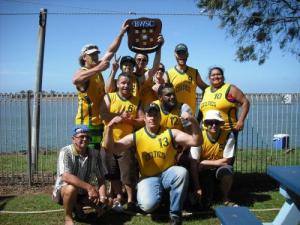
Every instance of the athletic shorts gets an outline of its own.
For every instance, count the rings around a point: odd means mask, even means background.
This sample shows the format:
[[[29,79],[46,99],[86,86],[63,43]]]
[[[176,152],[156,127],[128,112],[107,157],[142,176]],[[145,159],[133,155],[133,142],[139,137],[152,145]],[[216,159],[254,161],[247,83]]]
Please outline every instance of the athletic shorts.
[[[116,155],[102,148],[100,152],[101,153],[101,157],[103,164],[104,167],[107,172],[105,175],[105,179],[110,180],[121,180],[122,183],[128,185],[134,186],[137,182],[137,170],[138,172],[137,162],[135,157],[135,153],[133,149],[129,149],[123,152],[119,155]]]

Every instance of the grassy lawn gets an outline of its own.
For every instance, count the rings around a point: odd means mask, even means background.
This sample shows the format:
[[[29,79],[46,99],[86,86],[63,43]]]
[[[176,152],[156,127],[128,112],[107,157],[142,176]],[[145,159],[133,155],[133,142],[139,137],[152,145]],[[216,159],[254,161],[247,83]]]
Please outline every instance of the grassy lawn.
[[[272,222],[283,203],[284,199],[279,193],[277,183],[266,175],[262,174],[246,174],[236,173],[231,195],[232,200],[242,206],[249,207],[258,218],[264,222]],[[33,189],[25,191],[19,190],[15,188],[11,190],[15,190],[11,196],[7,195],[10,186],[6,190],[2,188],[2,192],[0,192],[0,210],[5,211],[41,211],[62,209],[62,207],[51,201],[51,185],[46,187],[39,187],[38,190]],[[90,212],[88,220],[75,223],[80,225],[89,224],[93,224],[120,225],[124,224],[141,225],[139,224],[148,225],[159,224],[163,225],[168,224],[168,215],[167,211],[159,211],[152,215],[135,215],[121,214],[109,211],[104,216],[97,220],[93,212]],[[44,225],[42,224],[56,225],[63,224],[63,211],[57,212],[30,214],[8,214],[0,213],[0,224],[7,225],[13,224],[32,225]],[[206,212],[200,211],[192,213],[187,211],[184,215],[184,224],[189,225],[203,224],[204,225],[215,225],[220,224],[213,211]],[[219,205],[218,202],[213,205],[213,209]]]
[[[278,184],[268,177],[265,173],[267,165],[291,165],[300,164],[299,160],[300,150],[298,149],[288,153],[283,151],[258,150],[252,151],[244,150],[238,152],[235,164],[236,173],[231,198],[232,200],[242,206],[249,207],[258,218],[264,222],[271,222],[275,217],[283,203],[284,199],[279,193],[278,188]],[[0,184],[0,211],[41,211],[63,209],[51,201],[50,191],[32,191],[28,192],[20,190],[15,190],[15,186],[9,187],[4,191]],[[168,217],[167,213],[154,214],[154,216],[144,215],[136,215],[120,214],[113,212],[108,212],[101,218],[96,220],[93,213],[89,214],[89,220],[75,223],[80,225],[89,224],[108,224],[116,225],[129,224],[144,225],[159,224],[163,225],[168,224]],[[0,213],[0,224],[6,225],[13,224],[32,225],[45,224],[54,225],[63,224],[63,211],[58,212],[31,214],[8,214]],[[28,170],[27,166],[28,160],[26,154],[19,153],[15,154],[0,154],[0,180],[7,175],[12,176],[26,176]],[[208,212],[202,212],[190,213],[184,216],[184,224],[189,225],[203,224],[204,225],[215,225],[220,223],[212,211]],[[52,179],[56,169],[57,152],[47,152],[39,156],[39,171],[43,174],[48,174],[52,176],[48,183],[54,184]],[[23,178],[21,184],[25,187],[26,178]],[[9,196],[6,195],[13,192],[13,195]],[[1,183],[6,184],[4,179]],[[9,188],[14,191],[7,191]],[[214,208],[219,204],[215,203]]]
[[[281,151],[263,149],[251,150],[244,149],[237,152],[235,163],[235,170],[238,172],[249,173],[256,172],[261,173],[265,173],[268,165],[300,165],[300,149],[295,149],[290,151],[280,150]],[[21,153],[0,154],[0,176],[16,176],[20,175],[28,174],[28,155],[23,152],[19,152]],[[57,151],[43,151],[39,153],[38,165],[38,169],[39,173],[43,174],[52,175],[56,172],[56,165],[58,156]]]
[[[5,198],[1,196],[0,205],[1,210],[10,211],[40,211],[61,209],[60,206],[52,202],[49,194],[40,193],[38,194],[23,194],[16,196],[12,196]],[[265,211],[268,209],[280,208],[283,202],[283,197],[281,197],[278,191],[270,191],[268,192],[257,192],[249,193],[246,197],[243,192],[244,197],[239,199],[239,203],[250,198],[250,201],[245,202],[245,205],[249,205],[250,209],[255,209],[254,213],[261,221],[266,222],[272,221],[279,210]],[[168,223],[168,219],[167,214],[160,215],[155,213],[152,217],[148,215],[139,215],[133,216],[125,214],[120,214],[113,212],[108,212],[101,218],[96,221],[94,214],[90,212],[88,221],[79,222],[75,224],[107,224],[116,225],[127,224],[138,225],[142,224],[144,225],[159,224],[163,225]],[[4,225],[17,224],[40,225],[44,224],[53,225],[63,224],[63,212],[52,212],[50,213],[28,214],[0,214],[0,223]],[[188,215],[184,216],[184,224],[189,225],[199,224],[208,225],[215,225],[220,224],[213,212],[208,213],[204,212],[198,212],[193,215]]]

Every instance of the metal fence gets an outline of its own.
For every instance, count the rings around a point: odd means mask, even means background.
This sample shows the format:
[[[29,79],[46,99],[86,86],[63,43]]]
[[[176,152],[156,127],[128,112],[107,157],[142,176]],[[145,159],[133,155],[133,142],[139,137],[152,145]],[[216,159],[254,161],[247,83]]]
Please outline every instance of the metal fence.
[[[300,164],[300,93],[296,93],[286,94],[246,94],[249,100],[251,105],[244,129],[239,135],[238,140],[238,149],[235,162],[235,169],[243,173],[252,173],[254,172],[265,173],[267,165],[289,165]],[[33,96],[25,93],[19,94],[6,94],[0,94],[0,127],[1,131],[0,148],[0,184],[19,183],[27,183],[29,179],[29,169],[30,129],[30,117],[32,109]],[[74,120],[77,109],[77,95],[64,93],[56,94],[40,94],[40,130],[38,160],[38,167],[32,177],[33,183],[52,183],[56,172],[56,163],[58,150],[71,142],[71,129],[74,124]],[[200,94],[197,99],[198,104],[201,100]]]

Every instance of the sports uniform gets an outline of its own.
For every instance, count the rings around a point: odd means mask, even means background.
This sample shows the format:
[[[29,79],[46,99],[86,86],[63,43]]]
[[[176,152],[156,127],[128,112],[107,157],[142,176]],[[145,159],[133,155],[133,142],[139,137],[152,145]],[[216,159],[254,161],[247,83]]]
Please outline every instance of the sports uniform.
[[[97,73],[87,81],[83,87],[77,87],[78,93],[78,109],[75,121],[76,124],[84,124],[88,126],[91,137],[91,143],[96,149],[100,149],[100,142],[102,141],[103,125],[100,115],[100,104],[105,94],[104,86],[105,86],[103,78],[101,73]],[[83,67],[82,70],[86,70],[88,69]]]
[[[183,130],[183,126],[180,117],[182,104],[177,104],[171,112],[168,112],[164,111],[159,100],[157,100],[152,103],[156,103],[160,108],[161,120],[160,125],[165,128],[173,128],[181,130]]]
[[[161,201],[164,190],[170,190],[170,216],[179,217],[181,214],[182,207],[188,185],[188,173],[185,168],[175,165],[176,146],[174,144],[172,133],[170,129],[160,129],[156,135],[152,135],[144,128],[142,128],[134,133],[133,136],[136,148],[136,153],[139,166],[142,177],[137,186],[137,200],[141,209],[146,212],[151,212],[157,208]]]
[[[205,118],[206,113],[208,110],[212,110],[212,109],[220,111],[221,115],[224,120],[225,124],[224,123],[223,129],[228,130],[232,130],[235,125],[236,125],[237,121],[237,112],[238,106],[236,102],[228,100],[228,95],[231,85],[227,83],[225,83],[221,87],[214,91],[213,92],[211,86],[206,88],[204,93],[203,98],[200,104],[200,109],[202,113],[204,118]]]
[[[119,155],[115,155],[109,152],[105,151],[101,151],[101,156],[104,162],[105,162],[105,166],[108,172],[106,175],[106,179],[121,179],[122,183],[127,185],[132,184],[136,182],[136,170],[134,154],[132,150],[128,149],[128,150]],[[109,112],[114,113],[128,112],[133,118],[137,117],[138,108],[140,107],[140,102],[138,98],[134,96],[129,97],[131,98],[126,99],[119,95],[118,92],[115,92],[107,94],[110,104]],[[133,125],[125,122],[120,122],[114,126],[113,131],[113,137],[115,141],[119,140],[126,135],[132,133],[134,129]],[[104,133],[106,129],[104,126]],[[107,146],[102,146],[105,148]]]
[[[140,172],[143,177],[148,176],[154,176],[162,172],[171,166],[175,165],[175,157],[177,152],[173,142],[173,138],[170,129],[163,129],[159,131],[159,133],[154,136],[147,132],[146,128],[142,128],[134,133],[134,139],[136,147],[136,152],[137,158],[140,168]],[[147,145],[144,144],[147,143]]]
[[[178,71],[178,70],[174,67],[168,70],[167,74],[169,82],[173,84],[175,91],[176,97],[178,102],[182,102],[187,103],[191,108],[194,115],[196,111],[196,91],[197,85],[196,81],[198,73],[199,72],[195,69],[191,67],[187,66],[186,70],[183,72]]]
[[[233,158],[235,153],[235,138],[233,133],[229,131],[223,130],[221,129],[218,137],[214,140],[211,139],[206,130],[202,131],[203,139],[203,143],[201,146],[201,153],[200,160],[216,160],[224,158]],[[201,171],[199,176],[202,187],[204,192],[203,199],[203,203],[210,205],[213,199],[214,193],[214,188],[217,183],[222,180],[224,176],[233,176],[233,160],[232,164],[228,164],[208,169]]]

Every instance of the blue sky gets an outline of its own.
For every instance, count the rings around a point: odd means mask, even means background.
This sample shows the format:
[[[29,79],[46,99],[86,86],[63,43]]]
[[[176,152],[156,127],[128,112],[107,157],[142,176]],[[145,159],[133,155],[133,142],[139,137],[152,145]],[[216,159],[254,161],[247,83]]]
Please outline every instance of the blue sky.
[[[208,82],[207,75],[209,67],[220,66],[224,68],[226,81],[237,86],[246,93],[262,92],[267,93],[284,92],[300,92],[300,64],[294,56],[280,51],[276,42],[266,63],[260,66],[255,62],[248,62],[242,63],[235,61],[235,40],[227,37],[226,32],[218,27],[219,22],[217,19],[211,20],[204,16],[187,16],[157,15],[157,13],[164,14],[177,14],[182,13],[191,14],[200,12],[194,0],[132,0],[128,1],[116,0],[104,1],[80,0],[0,0],[0,13],[38,13],[34,15],[0,16],[0,92],[17,92],[23,90],[35,89],[37,59],[38,14],[41,8],[48,8],[43,80],[42,89],[48,91],[53,90],[61,92],[72,92],[76,91],[72,83],[72,77],[75,71],[79,68],[78,59],[81,47],[88,43],[93,43],[98,45],[103,54],[120,30],[122,24],[125,20],[145,16],[139,13],[148,13],[147,17],[158,18],[162,20],[162,33],[165,39],[165,43],[162,50],[162,61],[168,68],[175,65],[174,48],[177,44],[183,42],[189,46],[189,54],[188,65],[198,69],[204,81]],[[127,47],[127,35],[123,40],[117,55],[135,55]],[[122,13],[111,15],[71,15],[62,13],[76,13],[79,12],[87,12]],[[105,79],[109,76],[110,68],[103,73]],[[138,13],[137,15],[130,15],[129,12]],[[152,64],[153,54],[149,54]]]

